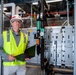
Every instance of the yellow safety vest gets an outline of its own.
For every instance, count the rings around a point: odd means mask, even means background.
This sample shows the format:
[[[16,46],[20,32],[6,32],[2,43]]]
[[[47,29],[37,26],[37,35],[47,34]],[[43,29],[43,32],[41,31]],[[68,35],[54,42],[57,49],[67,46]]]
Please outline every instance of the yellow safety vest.
[[[4,47],[3,47],[5,52],[10,55],[16,56],[21,54],[25,52],[23,51],[25,51],[28,40],[28,36],[22,32],[20,30],[20,41],[17,47],[16,41],[13,34],[12,35],[12,30],[10,30],[9,33],[10,37],[10,41],[7,41],[7,31],[3,31],[3,37],[4,43]],[[9,62],[10,61],[6,62],[3,62],[3,65],[6,66],[10,66],[23,65],[27,63],[24,61],[18,61],[17,60],[13,61]],[[26,41],[25,39],[26,37]]]

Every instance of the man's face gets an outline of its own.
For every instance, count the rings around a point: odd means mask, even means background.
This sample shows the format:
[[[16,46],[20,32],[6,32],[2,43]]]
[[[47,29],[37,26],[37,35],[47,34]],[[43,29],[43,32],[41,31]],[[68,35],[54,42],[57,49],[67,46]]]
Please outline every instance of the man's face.
[[[21,25],[21,20],[14,20],[14,22],[13,20],[11,24],[13,29],[18,30],[20,29]]]

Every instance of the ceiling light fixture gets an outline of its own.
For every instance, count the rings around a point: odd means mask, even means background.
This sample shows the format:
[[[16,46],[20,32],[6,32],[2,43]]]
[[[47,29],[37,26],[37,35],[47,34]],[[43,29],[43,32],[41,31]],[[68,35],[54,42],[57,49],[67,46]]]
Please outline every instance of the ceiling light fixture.
[[[58,2],[63,0],[46,0],[46,3]],[[31,4],[36,5],[38,4],[38,2],[34,2]]]
[[[6,7],[2,9],[4,10],[4,11],[8,9]],[[1,7],[0,9],[1,11]]]

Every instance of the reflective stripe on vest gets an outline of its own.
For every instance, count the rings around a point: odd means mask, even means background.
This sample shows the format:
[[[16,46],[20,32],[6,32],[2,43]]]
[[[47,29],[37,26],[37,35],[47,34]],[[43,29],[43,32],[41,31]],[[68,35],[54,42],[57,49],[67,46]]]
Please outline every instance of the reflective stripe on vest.
[[[3,32],[3,39],[4,39],[4,50],[8,54],[10,55],[16,56],[20,54],[24,53],[25,50],[26,49],[27,41],[28,41],[28,36],[20,31],[20,41],[18,45],[18,47],[16,43],[15,39],[12,32],[12,30],[9,31],[9,34],[10,34],[10,41],[7,41],[7,39],[8,37],[7,37],[7,31],[5,31]],[[13,62],[5,62],[3,63],[5,66],[11,66],[11,65],[14,66],[14,65],[22,65],[25,64],[25,62],[17,61],[17,60]],[[26,36],[26,40],[25,40],[25,36]],[[25,41],[26,41],[26,42]]]

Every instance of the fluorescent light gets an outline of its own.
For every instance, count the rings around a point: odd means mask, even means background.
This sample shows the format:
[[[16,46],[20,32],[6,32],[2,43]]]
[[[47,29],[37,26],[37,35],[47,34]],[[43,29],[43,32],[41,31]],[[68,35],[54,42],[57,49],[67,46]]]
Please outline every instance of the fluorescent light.
[[[45,2],[48,3],[56,2],[63,1],[61,0],[49,0]],[[38,2],[34,2],[31,4],[36,5],[38,4]]]
[[[45,2],[48,3],[56,2],[63,1],[61,0],[49,0]]]
[[[4,9],[3,7],[3,10],[7,10],[6,6]],[[1,11],[1,7],[0,9]]]
[[[7,8],[3,8],[3,10],[7,10]]]

